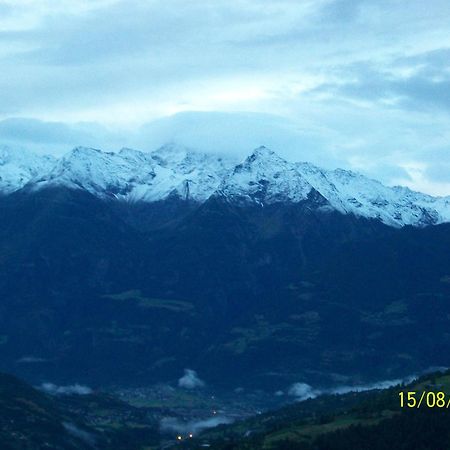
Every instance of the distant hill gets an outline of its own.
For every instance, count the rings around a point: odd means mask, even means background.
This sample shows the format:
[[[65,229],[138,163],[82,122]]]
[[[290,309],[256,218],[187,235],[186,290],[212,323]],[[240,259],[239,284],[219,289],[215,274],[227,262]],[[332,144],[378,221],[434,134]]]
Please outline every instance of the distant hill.
[[[88,427],[76,417],[63,411],[54,399],[38,391],[12,376],[0,373],[0,440],[2,449],[39,449],[43,448],[72,450],[89,448],[99,437],[96,431]]]
[[[43,449],[68,450],[106,449],[111,450],[138,450],[148,446],[159,446],[159,434],[157,426],[144,412],[106,396],[94,394],[82,396],[78,395],[68,396],[51,396],[39,391],[13,376],[0,373],[0,441],[2,450],[39,450]]]

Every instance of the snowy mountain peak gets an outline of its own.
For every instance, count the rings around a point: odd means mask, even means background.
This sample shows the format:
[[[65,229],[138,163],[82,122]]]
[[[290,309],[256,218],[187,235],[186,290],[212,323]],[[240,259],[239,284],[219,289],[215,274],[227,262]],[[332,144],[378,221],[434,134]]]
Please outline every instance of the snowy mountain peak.
[[[152,157],[160,164],[166,166],[179,163],[189,158],[194,159],[196,155],[207,156],[204,154],[202,154],[193,149],[173,143],[169,143],[159,148],[151,153]]]
[[[99,156],[107,152],[104,152],[99,149],[92,148],[90,147],[78,146],[73,149],[73,150],[69,152],[69,155],[80,156],[80,155],[89,157],[90,156],[95,155]]]
[[[21,148],[13,148],[6,146],[0,146],[0,192],[5,194],[10,193],[22,188],[29,182],[40,174],[50,170],[57,160],[50,156],[41,156]]]
[[[0,147],[0,193],[9,194],[25,187],[32,190],[53,186],[63,186],[87,191],[96,196],[134,202],[138,201],[151,202],[163,200],[175,196],[184,200],[203,202],[214,195],[219,195],[238,203],[252,203],[262,205],[273,203],[296,203],[309,200],[312,192],[320,194],[323,202],[313,207],[330,210],[378,220],[388,225],[398,227],[406,225],[422,226],[450,221],[450,197],[438,198],[412,191],[404,187],[387,187],[358,173],[342,169],[325,170],[306,162],[298,163],[288,162],[266,147],[258,147],[239,165],[231,158],[209,153],[204,153],[172,143],[148,153],[124,147],[117,153],[107,153],[100,150],[86,147],[77,147],[59,159],[39,155],[19,149]]]
[[[259,148],[254,149],[247,159],[254,159],[261,158],[265,159],[272,158],[276,158],[281,159],[275,152],[268,148],[264,146],[257,147]]]
[[[428,195],[414,192],[407,188],[401,187],[388,187],[376,180],[368,178],[361,174],[349,170],[339,169],[328,171],[318,168],[308,163],[297,163],[298,169],[303,175],[329,202],[333,208],[343,213],[351,213],[355,215],[379,220],[388,225],[397,227],[407,225],[422,226],[450,221],[450,209],[445,204],[445,199],[432,197]]]
[[[39,161],[43,162],[48,161],[54,162],[56,158],[46,155],[39,155],[21,147],[15,148],[6,145],[2,145],[0,148],[0,166],[4,166],[8,164],[21,165],[25,167],[30,165]]]
[[[161,199],[170,194],[178,196],[181,198],[202,202],[211,196],[218,187],[220,183],[229,171],[234,167],[235,163],[232,159],[211,153],[204,153],[185,147],[174,144],[168,144],[151,153],[153,160],[158,164],[157,181],[161,187],[165,186],[165,191],[160,192]],[[172,185],[172,190],[168,187]]]
[[[231,173],[224,179],[219,188],[221,195],[239,200],[241,202],[249,201],[261,204],[281,202],[285,201],[292,202],[298,202],[307,198],[313,187],[301,175],[296,169],[294,165],[281,158],[274,152],[264,147],[259,147],[248,156],[242,164],[237,165]]]
[[[119,155],[124,158],[136,161],[141,161],[150,159],[151,157],[149,154],[141,151],[129,148],[123,147],[118,153]]]
[[[255,149],[245,160],[242,164],[237,167],[242,168],[247,168],[247,167],[259,165],[260,167],[265,166],[267,167],[273,164],[280,165],[286,165],[288,162],[279,156],[273,151],[266,147],[262,146]]]

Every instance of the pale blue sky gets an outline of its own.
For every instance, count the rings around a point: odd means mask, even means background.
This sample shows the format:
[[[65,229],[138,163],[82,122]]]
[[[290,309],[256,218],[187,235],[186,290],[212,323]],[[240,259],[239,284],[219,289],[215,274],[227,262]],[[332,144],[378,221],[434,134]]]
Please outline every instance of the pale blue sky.
[[[61,153],[76,145],[89,145],[112,150],[128,145],[149,151],[168,140],[208,150],[225,151],[243,155],[263,143],[290,160],[307,160],[329,167],[339,166],[358,170],[390,184],[400,183],[433,194],[450,194],[450,2],[441,0],[253,0],[149,0],[145,1],[83,0],[0,0],[0,142],[35,148],[43,152]]]

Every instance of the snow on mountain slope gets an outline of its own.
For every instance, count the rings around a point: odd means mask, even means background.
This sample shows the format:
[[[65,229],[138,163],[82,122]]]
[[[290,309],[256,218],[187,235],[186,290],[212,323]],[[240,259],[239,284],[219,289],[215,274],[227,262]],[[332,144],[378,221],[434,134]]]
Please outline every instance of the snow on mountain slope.
[[[294,164],[297,171],[324,197],[329,201],[333,208],[342,213],[346,213],[349,212],[345,201],[341,196],[341,194],[333,183],[328,177],[326,171],[319,168],[310,163],[304,162]]]
[[[242,164],[237,165],[231,173],[225,177],[219,188],[220,194],[232,199],[244,201],[253,201],[261,204],[287,201],[294,202],[305,200],[314,187],[306,181],[296,169],[295,165],[289,163],[265,147],[260,147],[253,152]]]
[[[420,226],[450,221],[450,199],[433,197],[425,194],[414,192],[404,187],[388,187],[375,180],[370,179],[360,174],[348,170],[338,169],[331,171],[322,170],[308,163],[298,163],[297,167],[299,171],[330,203],[334,208],[343,213],[352,213],[359,216],[377,219],[388,225],[395,226],[413,225]]]
[[[3,145],[0,149],[0,193],[9,193],[21,188],[32,179],[50,170],[57,160],[50,156],[40,156],[28,151],[24,149],[13,149]]]
[[[431,207],[425,207],[426,199],[426,195],[420,194],[420,198],[413,199],[407,191],[386,187],[377,181],[369,179],[359,174],[341,169],[337,169],[328,173],[328,178],[337,188],[340,194],[341,199],[345,202],[348,211],[360,215],[379,219],[389,225],[404,225],[408,224],[423,225],[431,223],[436,223],[440,221],[437,211]]]
[[[149,183],[154,176],[152,160],[148,155],[128,152],[122,154],[106,153],[96,149],[77,147],[68,154],[59,159],[54,166],[48,173],[33,181],[33,188],[39,188],[45,186],[64,186],[77,189],[84,189],[93,194],[104,197],[125,195],[131,191],[135,183],[142,184]]]
[[[76,189],[83,189],[102,198],[112,197],[132,201],[156,201],[164,199],[172,195],[176,195],[184,199],[191,199],[197,201],[204,201],[214,192],[224,175],[234,165],[229,162],[226,169],[227,160],[216,156],[203,154],[174,145],[167,145],[150,154],[131,149],[124,148],[117,153],[107,153],[91,148],[78,147],[60,159],[48,173],[33,181],[32,188],[37,189],[47,186],[64,186]]]
[[[165,189],[159,189],[159,199],[163,199],[171,193],[176,193],[182,198],[189,198],[198,201],[205,201],[216,190],[223,179],[230,171],[234,167],[236,163],[233,159],[211,154],[202,153],[180,146],[169,144],[151,153],[152,157],[159,165],[159,175],[155,181],[160,186],[165,186]]]
[[[421,226],[450,222],[450,197],[438,198],[412,191],[404,187],[387,187],[358,173],[340,169],[324,170],[309,163],[289,163],[265,147],[258,148],[239,165],[233,159],[198,152],[171,143],[149,154],[131,149],[123,149],[117,153],[108,153],[88,148],[78,147],[59,159],[41,156],[22,150],[12,150],[6,147],[0,148],[0,193],[8,194],[24,187],[33,190],[51,186],[64,186],[75,189],[83,189],[99,197],[131,201],[155,202],[172,196],[204,203],[211,195],[220,195],[240,204],[250,202],[262,205],[280,202],[297,202],[308,200],[308,196],[314,189],[328,202],[329,208],[340,212],[379,220],[388,225],[398,227],[406,225]]]

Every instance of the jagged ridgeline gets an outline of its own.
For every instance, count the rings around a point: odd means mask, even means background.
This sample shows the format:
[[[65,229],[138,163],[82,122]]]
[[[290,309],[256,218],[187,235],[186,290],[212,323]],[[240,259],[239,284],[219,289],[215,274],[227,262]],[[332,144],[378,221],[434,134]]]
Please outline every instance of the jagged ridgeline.
[[[62,187],[87,191],[99,198],[151,203],[165,200],[171,197],[201,203],[213,197],[223,197],[230,200],[260,204],[272,204],[282,202],[299,203],[314,195],[321,198],[323,208],[348,214],[377,219],[388,225],[395,226],[411,225],[422,226],[450,221],[450,198],[436,198],[401,187],[389,188],[376,181],[350,171],[338,169],[332,171],[321,169],[309,163],[289,163],[265,147],[258,148],[241,163],[229,157],[203,153],[175,145],[167,145],[151,153],[147,153],[125,148],[117,153],[107,153],[96,149],[79,147],[59,159],[49,156],[41,156],[22,150],[16,150],[5,147],[0,148],[0,192],[6,194],[25,189],[33,191],[53,187]]]
[[[113,154],[79,147],[60,159],[3,148],[0,157],[0,368],[36,380],[46,379],[129,384],[176,379],[185,367],[196,369],[207,383],[235,388],[247,383],[275,388],[300,380],[325,384],[349,376],[362,381],[403,375],[435,365],[448,365],[450,301],[450,198],[436,198],[399,187],[391,188],[346,170],[325,171],[307,163],[289,163],[266,148],[259,148],[242,162],[211,154],[207,155],[175,146],[166,146],[150,154],[128,149]]]

